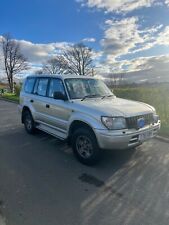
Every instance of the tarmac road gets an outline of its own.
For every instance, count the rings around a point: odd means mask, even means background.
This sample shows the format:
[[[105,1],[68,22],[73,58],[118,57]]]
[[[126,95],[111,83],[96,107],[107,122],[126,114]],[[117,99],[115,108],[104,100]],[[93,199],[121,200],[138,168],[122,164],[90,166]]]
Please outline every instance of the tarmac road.
[[[145,143],[141,146],[134,150],[122,151],[106,151],[101,162],[97,165],[93,167],[88,167],[83,165],[76,161],[70,148],[64,143],[44,133],[39,132],[33,136],[26,133],[23,126],[20,122],[20,116],[17,111],[17,105],[0,100],[0,225],[169,225],[169,144],[161,142],[155,139]]]

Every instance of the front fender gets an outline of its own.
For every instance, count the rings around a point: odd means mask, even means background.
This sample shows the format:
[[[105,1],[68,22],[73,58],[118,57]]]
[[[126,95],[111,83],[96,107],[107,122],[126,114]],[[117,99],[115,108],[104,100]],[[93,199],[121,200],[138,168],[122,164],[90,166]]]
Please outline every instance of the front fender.
[[[102,123],[100,118],[97,118],[90,116],[89,115],[77,112],[74,112],[70,118],[69,120],[68,127],[68,131],[71,125],[74,121],[80,121],[85,123],[90,126],[93,130],[96,129],[105,129],[104,125]]]

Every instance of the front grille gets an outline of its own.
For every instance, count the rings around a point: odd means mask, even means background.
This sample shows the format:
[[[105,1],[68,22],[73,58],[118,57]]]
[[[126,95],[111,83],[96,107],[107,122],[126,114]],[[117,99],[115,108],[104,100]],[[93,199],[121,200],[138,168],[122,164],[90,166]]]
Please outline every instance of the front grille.
[[[143,118],[144,118],[145,122],[145,126],[148,125],[152,124],[154,120],[153,119],[153,114],[151,113],[152,114],[148,114],[136,116],[127,118],[126,119],[128,129],[134,129],[132,128],[137,129],[139,129],[137,123],[138,119]]]

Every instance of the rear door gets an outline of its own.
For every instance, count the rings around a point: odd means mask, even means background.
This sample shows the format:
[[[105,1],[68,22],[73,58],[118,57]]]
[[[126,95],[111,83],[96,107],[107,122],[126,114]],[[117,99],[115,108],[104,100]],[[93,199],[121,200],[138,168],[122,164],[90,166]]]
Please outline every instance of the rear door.
[[[32,103],[33,103],[34,99],[33,91],[36,80],[36,78],[34,77],[28,77],[25,81],[24,86],[23,84],[23,88],[20,94],[20,103],[21,105],[25,105],[29,107],[32,113],[34,114],[35,110],[34,111],[34,107]]]
[[[48,98],[47,95],[47,91],[48,87],[49,79],[48,77],[39,77],[41,78],[37,78],[34,89],[33,94],[33,100],[32,104],[34,108],[36,113],[35,114],[35,119],[37,122],[41,122],[46,123],[48,122],[48,115],[45,113],[47,113],[46,108]]]

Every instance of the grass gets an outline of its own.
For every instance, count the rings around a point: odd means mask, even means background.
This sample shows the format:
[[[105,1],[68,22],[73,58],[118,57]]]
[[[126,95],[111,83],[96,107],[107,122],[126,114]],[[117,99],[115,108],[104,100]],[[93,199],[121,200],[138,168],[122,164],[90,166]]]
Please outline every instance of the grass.
[[[2,98],[9,100],[11,100],[17,103],[19,103],[19,96],[16,95],[11,93],[7,93],[3,94]]]
[[[122,88],[115,88],[113,92],[114,92],[116,96],[123,98],[139,101],[141,101],[149,104],[155,107],[156,110],[158,115],[159,115],[162,123],[162,128],[161,126],[160,134],[164,136],[169,137],[169,85],[158,85],[160,86],[148,87],[140,87],[132,88],[134,87]]]

